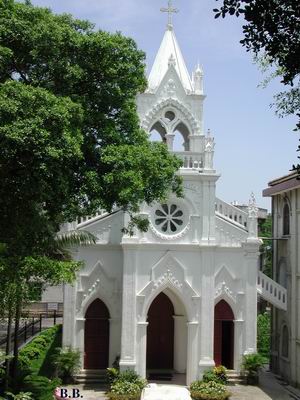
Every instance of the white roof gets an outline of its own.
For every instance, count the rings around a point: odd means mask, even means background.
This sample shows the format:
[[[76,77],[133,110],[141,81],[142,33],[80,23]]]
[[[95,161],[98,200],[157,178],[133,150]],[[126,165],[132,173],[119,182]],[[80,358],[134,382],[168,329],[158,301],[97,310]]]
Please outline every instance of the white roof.
[[[151,72],[148,79],[148,86],[150,90],[155,90],[159,86],[165,75],[169,67],[170,59],[173,66],[175,63],[175,68],[182,83],[185,89],[191,92],[193,89],[189,73],[186,66],[184,59],[177,41],[173,28],[169,25],[166,31],[161,44],[158,52],[155,59]]]

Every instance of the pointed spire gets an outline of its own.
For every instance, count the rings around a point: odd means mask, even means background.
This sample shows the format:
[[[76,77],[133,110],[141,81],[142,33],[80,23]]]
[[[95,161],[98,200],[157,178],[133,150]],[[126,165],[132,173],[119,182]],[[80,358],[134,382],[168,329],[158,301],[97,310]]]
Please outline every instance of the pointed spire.
[[[182,54],[176,38],[174,30],[167,29],[165,33],[148,79],[148,86],[151,91],[155,91],[158,87],[162,81],[168,70],[171,64],[173,65],[184,88],[189,93],[193,92],[193,87],[190,76],[188,71]]]

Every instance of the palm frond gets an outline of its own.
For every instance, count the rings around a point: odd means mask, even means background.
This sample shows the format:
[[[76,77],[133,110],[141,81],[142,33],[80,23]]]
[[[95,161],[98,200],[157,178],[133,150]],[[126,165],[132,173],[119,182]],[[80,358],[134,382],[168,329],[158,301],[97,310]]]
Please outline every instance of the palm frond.
[[[58,233],[56,237],[56,241],[59,246],[63,247],[82,246],[94,244],[96,244],[97,238],[91,233],[87,231],[83,230],[73,230],[66,232]]]

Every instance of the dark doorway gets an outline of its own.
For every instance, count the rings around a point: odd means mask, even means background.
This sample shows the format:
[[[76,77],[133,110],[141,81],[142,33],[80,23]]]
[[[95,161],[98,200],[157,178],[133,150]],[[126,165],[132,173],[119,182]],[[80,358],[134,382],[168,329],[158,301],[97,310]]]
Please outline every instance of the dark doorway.
[[[100,299],[96,299],[88,308],[85,317],[85,325],[84,348],[85,349],[84,356],[84,369],[105,369],[108,367],[109,349],[109,312],[105,304]]]
[[[214,360],[216,365],[222,365],[229,369],[233,369],[234,359],[234,316],[231,308],[226,301],[222,300],[215,306],[214,338]]]
[[[151,305],[148,312],[147,343],[147,369],[157,370],[166,369],[171,370],[173,369],[174,349],[174,307],[168,296],[161,292],[154,300]]]

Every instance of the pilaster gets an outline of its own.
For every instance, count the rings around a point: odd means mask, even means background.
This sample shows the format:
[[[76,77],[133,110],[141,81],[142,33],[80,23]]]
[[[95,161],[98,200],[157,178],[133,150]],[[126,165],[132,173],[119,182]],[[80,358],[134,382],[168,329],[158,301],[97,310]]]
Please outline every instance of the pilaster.
[[[123,286],[122,316],[121,354],[120,365],[120,370],[135,369],[136,365],[136,250],[129,249],[124,246]]]
[[[188,344],[187,349],[188,347],[187,362],[187,375],[186,379],[187,381],[187,385],[188,385],[192,382],[198,379],[198,369],[197,364],[198,356],[197,358],[198,352],[198,339],[199,323],[197,322],[189,322],[187,323],[188,333]]]
[[[214,296],[215,292],[213,270],[214,272],[214,255],[209,251],[203,251],[203,257],[202,261],[203,269],[203,274],[201,278],[201,310],[200,315],[201,315],[200,338],[200,355],[199,370],[201,375],[207,368],[215,365],[213,358],[214,332]]]
[[[138,347],[137,368],[136,367],[137,372],[142,378],[146,378],[146,365],[147,343],[147,332],[148,322],[138,322],[137,327],[137,343]]]

